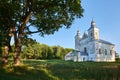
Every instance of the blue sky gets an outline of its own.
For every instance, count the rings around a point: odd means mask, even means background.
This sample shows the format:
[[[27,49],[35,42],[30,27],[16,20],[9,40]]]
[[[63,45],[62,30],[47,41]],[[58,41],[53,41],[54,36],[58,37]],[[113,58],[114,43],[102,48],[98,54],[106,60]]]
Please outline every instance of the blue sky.
[[[58,45],[59,45],[66,48],[74,48],[74,36],[75,36],[78,29],[80,30],[81,34],[83,34],[90,26],[90,25],[92,18],[93,18],[96,23],[97,27],[99,28],[100,34],[100,38],[104,40],[106,40],[113,43],[114,45],[115,43],[116,48],[115,48],[118,53],[120,53],[120,36],[119,38],[120,32],[120,0],[82,0],[82,6],[84,10],[85,10],[83,15],[85,16],[80,19],[76,19],[71,26],[71,27],[72,28],[68,29],[63,28],[59,30],[60,31],[54,33],[54,35],[47,35],[43,37],[39,36],[37,35],[39,34],[35,34],[32,36],[30,36],[38,41],[38,42],[46,44],[51,46]]]

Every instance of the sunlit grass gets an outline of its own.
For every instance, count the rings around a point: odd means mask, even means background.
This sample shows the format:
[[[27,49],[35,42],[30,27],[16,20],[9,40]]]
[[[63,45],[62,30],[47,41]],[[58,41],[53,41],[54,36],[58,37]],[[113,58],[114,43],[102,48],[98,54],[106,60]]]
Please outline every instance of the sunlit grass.
[[[0,80],[120,80],[120,75],[119,77],[120,71],[120,63],[114,62],[110,63],[104,62],[76,62],[60,60],[22,60],[22,65],[20,66],[12,66],[11,64],[4,68],[0,67]]]

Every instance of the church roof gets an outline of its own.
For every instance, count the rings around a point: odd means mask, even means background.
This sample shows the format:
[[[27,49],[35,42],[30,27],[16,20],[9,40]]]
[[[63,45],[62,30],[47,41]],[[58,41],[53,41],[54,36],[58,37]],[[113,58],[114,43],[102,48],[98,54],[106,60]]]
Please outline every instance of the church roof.
[[[88,38],[88,34],[85,32],[83,35],[82,39]]]
[[[88,53],[81,51],[80,52],[81,57],[82,56],[88,56]],[[75,51],[78,51],[79,52],[78,50]]]
[[[112,45],[115,45],[110,42],[100,39],[98,41],[101,43]]]

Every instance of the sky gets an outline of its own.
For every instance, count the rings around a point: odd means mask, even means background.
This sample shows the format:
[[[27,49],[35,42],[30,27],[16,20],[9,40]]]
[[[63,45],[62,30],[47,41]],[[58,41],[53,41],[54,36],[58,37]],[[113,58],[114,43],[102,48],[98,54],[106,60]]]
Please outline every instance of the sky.
[[[74,41],[75,41],[74,38],[75,34],[76,36],[77,30],[80,30],[81,34],[83,35],[84,32],[88,30],[91,24],[92,19],[94,20],[96,24],[99,29],[100,34],[100,38],[104,40],[108,41],[114,44],[115,44],[115,49],[117,53],[120,53],[120,35],[119,37],[120,33],[120,0],[82,0],[81,4],[84,10],[83,16],[84,15],[81,19],[75,19],[73,23],[69,29],[65,29],[64,27],[57,32],[56,32],[52,35],[47,35],[43,37],[39,36],[37,35],[39,34],[35,34],[31,36],[34,39],[42,44],[46,44],[50,46],[60,45],[61,46],[65,48],[73,48],[73,50],[75,46]]]

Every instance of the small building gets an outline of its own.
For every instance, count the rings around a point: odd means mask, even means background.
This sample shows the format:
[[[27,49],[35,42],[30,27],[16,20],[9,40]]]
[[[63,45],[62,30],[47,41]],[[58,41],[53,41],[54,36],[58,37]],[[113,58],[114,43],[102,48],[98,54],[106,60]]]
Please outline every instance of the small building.
[[[80,61],[78,62],[83,61],[95,61],[100,62],[98,61],[105,62],[111,62],[115,61],[115,45],[112,43],[108,41],[101,39],[100,40],[99,33],[99,29],[96,25],[96,24],[92,19],[91,24],[90,28],[87,31],[86,33],[85,31],[83,35],[81,35],[80,30],[78,30],[76,35],[75,38],[75,51],[73,52],[68,53],[65,57],[65,60],[69,60]],[[69,56],[69,59],[66,57]]]

